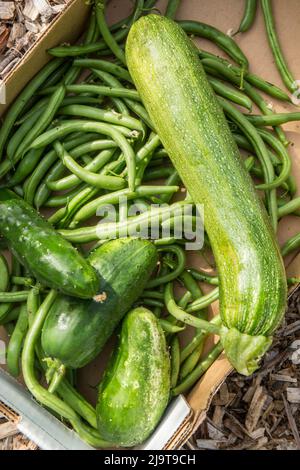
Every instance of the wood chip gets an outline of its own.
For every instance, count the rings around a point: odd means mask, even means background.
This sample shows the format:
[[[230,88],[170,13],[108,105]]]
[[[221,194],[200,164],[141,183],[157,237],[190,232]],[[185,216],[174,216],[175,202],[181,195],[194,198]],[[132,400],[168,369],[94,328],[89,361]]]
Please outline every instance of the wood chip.
[[[217,426],[222,428],[222,424],[225,411],[225,408],[218,405],[216,405],[214,409],[214,413],[212,419],[213,423]]]
[[[299,404],[300,402],[300,388],[294,388],[290,387],[286,389],[287,395],[287,400],[291,403]]]
[[[14,18],[15,10],[15,2],[11,1],[0,1],[0,19],[3,20],[11,20]]]
[[[0,53],[6,48],[8,41],[8,39],[10,35],[10,29],[4,25],[0,27]]]
[[[299,432],[292,412],[289,404],[284,396],[285,395],[282,396],[289,424],[291,428],[298,450],[300,450],[300,441]]]
[[[4,422],[6,423],[0,424],[0,439],[4,439],[8,437],[12,436],[20,432],[18,430],[14,423],[8,422]]]
[[[267,396],[262,386],[258,386],[255,392],[248,411],[245,421],[245,425],[248,431],[252,432],[255,429],[262,412],[267,399]]]
[[[295,378],[293,378],[287,375],[279,374],[271,374],[272,379],[276,381],[289,382],[293,383],[297,383],[297,379]]]

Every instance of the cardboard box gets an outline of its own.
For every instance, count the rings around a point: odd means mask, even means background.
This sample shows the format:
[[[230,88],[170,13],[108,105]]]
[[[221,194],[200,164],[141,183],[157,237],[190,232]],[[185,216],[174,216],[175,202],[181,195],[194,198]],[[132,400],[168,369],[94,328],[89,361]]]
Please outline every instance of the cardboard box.
[[[224,381],[232,369],[226,358],[222,354],[185,398],[180,397],[172,403],[158,428],[150,440],[141,447],[151,449],[175,449],[180,447],[196,429],[203,420],[214,394]],[[46,411],[30,400],[29,395],[17,386],[14,381],[5,374],[0,373],[0,410],[11,419],[16,421],[21,429],[43,448],[88,448]],[[38,42],[26,55],[20,64],[9,75],[5,81],[7,92],[7,104],[0,106],[0,116],[24,86],[50,58],[45,52],[48,48],[63,42],[75,41],[82,33],[88,14],[89,7],[84,0],[74,0],[43,35]],[[205,3],[198,0],[182,0],[178,15],[178,19],[194,19],[209,23],[225,32],[237,29],[243,12],[244,3],[239,0],[211,0]],[[278,85],[283,86],[267,42],[261,10],[259,10],[254,26],[248,33],[237,35],[236,39],[248,57],[253,72]],[[297,45],[300,40],[299,18],[300,14],[300,4],[298,0],[273,1],[279,35],[285,56],[296,78],[300,78],[300,65]],[[92,402],[96,401],[93,388],[99,381],[100,369],[104,368],[101,360],[96,360],[79,372],[79,389]],[[300,142],[299,123],[290,123],[284,127],[288,137],[293,144],[290,148],[293,164],[293,173],[300,189]],[[278,236],[280,244],[300,230],[299,218],[290,216],[280,220]],[[125,16],[130,10],[131,2],[126,0],[112,0],[109,9],[109,21],[113,22]],[[300,254],[293,254],[286,258],[287,273],[291,276],[300,276]],[[290,105],[268,98],[277,112],[286,112],[295,108]],[[217,47],[205,40],[196,40],[201,48],[226,56]],[[159,0],[157,6],[163,10],[168,0]],[[53,436],[60,435],[60,440],[46,440],[49,433]],[[215,314],[219,308],[216,301],[212,306],[211,313]],[[202,259],[200,267],[208,267]],[[107,345],[106,352],[110,350],[111,345]],[[2,331],[1,340],[6,339]]]

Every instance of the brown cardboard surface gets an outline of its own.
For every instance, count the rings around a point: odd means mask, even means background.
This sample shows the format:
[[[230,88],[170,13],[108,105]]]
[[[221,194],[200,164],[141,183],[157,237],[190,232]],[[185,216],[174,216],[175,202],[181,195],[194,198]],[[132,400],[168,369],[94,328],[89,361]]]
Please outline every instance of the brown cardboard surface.
[[[50,29],[33,49],[25,57],[22,64],[7,79],[8,100],[11,101],[27,82],[47,60],[45,50],[53,45],[72,40],[79,36],[86,17],[87,8],[83,0],[75,0],[70,5],[67,11],[57,19]],[[173,448],[183,442],[203,419],[214,394],[230,372],[231,366],[222,354],[187,396],[188,401],[194,412],[194,418],[180,430],[181,436],[174,436],[174,443],[167,448]],[[182,0],[178,15],[178,19],[194,19],[209,23],[225,32],[237,29],[243,12],[244,1],[238,0],[211,0],[207,2],[199,0]],[[284,88],[274,62],[266,37],[260,6],[254,27],[247,33],[237,35],[235,38],[246,54],[249,59],[251,71]],[[278,32],[284,53],[296,79],[300,79],[300,64],[298,60],[298,46],[300,39],[299,19],[300,15],[300,0],[274,0],[273,3]],[[79,388],[93,403],[95,399],[95,387],[99,381],[100,371],[104,368],[107,356],[112,347],[110,343],[98,359],[79,372],[78,377]],[[300,189],[300,123],[290,123],[284,127],[291,142],[290,151],[293,162],[293,173]],[[279,225],[278,238],[280,245],[289,237],[300,231],[300,218],[290,216],[283,219]],[[131,4],[129,0],[111,0],[109,8],[109,21],[114,21],[124,16],[128,13]],[[285,260],[289,275],[300,276],[300,255],[293,254]],[[276,112],[284,112],[296,110],[294,106],[279,102],[267,97],[268,102],[272,103]],[[226,56],[223,52],[206,40],[198,39],[197,44],[204,49]],[[208,269],[209,265],[203,258],[193,257],[190,263]],[[157,6],[163,10],[168,0],[159,0]],[[211,308],[211,314],[215,314],[219,308],[216,301]],[[204,290],[210,289],[205,286]]]

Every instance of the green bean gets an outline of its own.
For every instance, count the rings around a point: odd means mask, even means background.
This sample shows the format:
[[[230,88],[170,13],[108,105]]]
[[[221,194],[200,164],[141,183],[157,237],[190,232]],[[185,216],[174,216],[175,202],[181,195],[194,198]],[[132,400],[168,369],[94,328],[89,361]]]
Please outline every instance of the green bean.
[[[195,21],[178,21],[178,24],[183,28],[186,33],[205,38],[213,42],[219,46],[223,50],[236,62],[243,67],[245,71],[247,70],[249,65],[248,60],[242,51],[233,39],[219,30],[210,25]]]
[[[47,107],[38,120],[33,126],[19,146],[15,154],[15,159],[21,158],[32,141],[47,128],[53,119],[57,111],[60,106],[65,95],[65,90],[64,85],[60,85],[50,98]]]
[[[74,120],[72,121],[65,121],[57,126],[57,127],[46,132],[35,139],[31,146],[33,148],[39,148],[47,145],[69,133],[77,131],[88,132],[97,132],[109,136],[114,140],[124,153],[128,170],[128,185],[131,190],[134,190],[135,184],[136,169],[135,162],[135,155],[132,148],[122,134],[115,129],[103,123]]]
[[[22,304],[18,304],[18,305],[10,310],[5,317],[0,323],[1,325],[5,325],[8,323],[13,322],[17,320],[19,316],[21,307],[22,307]]]
[[[287,215],[295,213],[300,207],[300,197],[295,197],[297,198],[292,199],[288,202],[283,205],[278,207],[278,217],[281,218]]]
[[[91,104],[98,105],[102,103],[103,99],[103,98],[99,97],[95,97],[83,95],[75,95],[73,96],[68,96],[64,98],[61,104],[61,107],[66,106],[77,104]],[[22,120],[18,121],[18,124],[22,124],[24,122],[33,115],[32,110],[29,110],[23,118],[22,116]],[[48,101],[48,97],[45,98],[39,101],[44,103],[45,105]]]
[[[215,301],[218,300],[219,296],[219,289],[217,286],[216,288],[207,294],[196,300],[189,305],[186,309],[187,313],[191,313],[196,312],[205,308]]]
[[[180,345],[179,341],[178,336],[174,336],[171,341],[170,347],[171,365],[171,389],[175,388],[176,385],[178,380],[180,365]]]
[[[143,292],[142,297],[145,298],[153,298],[161,300],[165,299],[164,298],[164,294],[161,292],[160,292],[153,290],[145,289]]]
[[[66,60],[59,68],[53,72],[45,82],[42,86],[53,86],[58,84],[66,75],[72,66],[71,62],[67,61]],[[22,113],[20,118],[23,120],[24,119],[24,115]],[[27,112],[27,108],[26,106],[23,111]],[[28,108],[29,109],[32,107],[30,106]]]
[[[207,273],[193,268],[189,268],[187,271],[192,275],[192,277],[201,282],[203,282],[207,283],[211,285],[215,285],[215,286],[219,285],[219,281],[217,276],[211,275]]]
[[[124,52],[118,44],[113,35],[112,35],[106,22],[104,12],[106,4],[106,0],[96,0],[95,6],[96,18],[98,27],[101,35],[104,41],[108,47],[113,53],[122,63],[126,65],[126,61]]]
[[[299,121],[300,119],[300,112],[294,112],[292,113],[281,113],[264,116],[258,115],[247,115],[247,117],[253,125],[258,126],[264,126],[262,127],[269,126],[276,126],[284,124],[290,122]]]
[[[187,376],[193,371],[200,359],[203,351],[204,343],[204,339],[194,350],[187,359],[183,362],[181,367],[180,368],[179,381],[182,382],[185,378]]]
[[[124,101],[127,106],[151,129],[154,130],[153,124],[146,110],[142,104],[137,101],[124,97]],[[114,88],[121,88],[126,89],[115,77],[107,73],[93,68],[93,73],[102,80],[109,85]]]
[[[100,51],[108,51],[106,44],[102,41],[97,41],[99,42],[94,42],[89,44],[83,45],[69,45],[59,46],[51,48],[46,51],[51,55],[55,57],[75,57],[89,54],[94,53]]]
[[[38,285],[37,285],[33,287],[32,288],[29,293],[27,299],[27,310],[29,327],[31,327],[34,318],[37,312],[40,305],[40,290]]]
[[[184,393],[190,389],[213,363],[223,351],[223,347],[220,341],[219,341],[208,354],[190,374],[180,383],[174,388],[173,388],[171,392],[174,397],[180,394]]]
[[[171,19],[174,19],[176,16],[177,11],[179,7],[180,3],[181,0],[168,0],[167,8],[166,9],[165,16]]]
[[[34,365],[35,351],[35,347],[40,335],[42,326],[51,306],[56,298],[57,294],[53,289],[48,295],[40,307],[28,332],[25,339],[22,355],[22,368],[24,380],[27,387],[32,394],[40,403],[56,413],[70,422],[75,430],[83,440],[96,447],[110,446],[101,439],[98,433],[83,424],[74,410],[55,395],[50,393],[41,386],[35,375]]]
[[[69,116],[76,116],[85,117],[93,120],[105,122],[117,125],[122,125],[132,130],[136,130],[144,133],[144,128],[140,121],[130,116],[122,115],[115,112],[105,110],[88,106],[77,104],[79,105],[71,105],[61,108],[60,109],[58,114]]]
[[[173,287],[171,283],[168,283],[165,289],[165,304],[169,313],[173,316],[178,320],[184,323],[196,328],[200,328],[209,333],[219,334],[220,328],[215,324],[205,320],[196,317],[187,313],[190,311],[194,311],[196,310],[189,307],[185,311],[177,305],[174,299],[173,291]],[[195,301],[190,305],[192,305],[208,296],[205,296],[198,300],[199,301]]]
[[[97,425],[96,414],[95,410],[90,403],[87,402],[69,382],[65,377],[60,384],[57,390],[57,394],[77,413],[89,423],[93,428],[97,429]]]
[[[70,175],[55,181],[51,181],[47,182],[47,186],[53,191],[58,191],[70,189],[80,184],[81,180],[74,174]],[[94,172],[94,173],[100,170],[111,158],[111,153],[104,150],[99,153],[93,160],[84,167],[87,170]],[[90,145],[96,148],[96,145],[92,145],[97,142],[99,144],[99,148],[109,148],[110,146],[114,149],[115,143],[112,141],[94,141],[86,146]],[[75,148],[71,156],[77,158],[78,153]],[[84,146],[80,146],[83,148]]]
[[[200,50],[199,53],[201,59],[207,58],[216,60],[225,65],[234,73],[239,77],[239,83],[243,74],[244,76],[248,83],[249,83],[258,89],[279,100],[291,102],[289,95],[275,85],[254,74],[247,71],[245,72],[240,68],[231,64],[230,62],[223,58],[217,56],[206,51]]]
[[[112,75],[106,72],[100,70],[94,69],[92,69],[93,74],[97,77],[101,79],[103,83],[109,85],[107,86],[116,87],[122,87],[122,84]],[[111,97],[110,99],[120,113],[124,115],[130,115],[129,111],[126,105],[122,99]]]
[[[61,230],[59,231],[66,239],[75,243],[87,243],[99,239],[109,239],[117,237],[129,236],[127,235],[132,233],[132,229],[136,235],[137,226],[141,230],[148,227],[152,220],[162,219],[170,214],[174,210],[182,205],[188,203],[185,201],[181,201],[169,207],[157,208],[157,210],[146,212],[135,217],[132,217],[127,221],[119,223],[109,223],[88,227],[71,230]],[[150,286],[149,282],[147,286]]]
[[[183,364],[187,359],[199,346],[203,344],[204,340],[208,337],[207,333],[201,330],[197,333],[189,343],[182,349],[180,357],[180,364]]]
[[[7,350],[7,364],[8,372],[15,377],[18,377],[20,374],[20,370],[19,363],[21,350],[23,341],[25,336],[28,329],[28,325],[27,304],[22,305],[15,328],[10,339]]]
[[[48,219],[49,222],[55,224],[59,223],[61,229],[68,225],[74,214],[84,204],[99,193],[100,190],[98,188],[94,188],[87,185],[79,187],[76,191],[67,193],[62,204],[66,204],[66,207],[61,208]],[[47,203],[50,207],[50,199]],[[57,198],[59,199],[59,195]]]
[[[282,164],[282,154],[285,160],[286,159],[290,158],[285,148],[272,134],[268,133],[268,141],[270,142],[270,146],[278,152],[281,157],[280,159],[273,152],[268,151],[269,157],[275,169]],[[245,150],[250,151],[254,151],[253,147],[247,139],[243,136],[239,134],[232,134],[238,146]],[[296,193],[297,189],[294,177],[290,174],[287,178],[286,181],[281,184],[281,186],[285,191],[289,191],[292,196]],[[259,177],[263,177],[262,171],[252,164],[249,171]],[[261,136],[267,131],[258,130],[258,132]],[[265,134],[264,136],[264,140],[267,140]]]
[[[250,111],[252,110],[252,102],[249,97],[240,91],[228,86],[221,81],[213,77],[209,76],[208,79],[215,93],[243,107],[244,107]]]
[[[184,284],[185,287],[192,295],[193,300],[196,300],[203,295],[201,290],[197,283],[193,277],[188,270],[184,270],[180,277],[180,278]]]
[[[35,203],[36,207],[42,206],[49,195],[46,183],[42,183],[37,192],[36,197],[35,192],[41,180],[57,159],[57,155],[54,149],[48,152],[36,168],[33,173],[28,184],[27,191],[29,195],[30,193],[33,200],[35,196]],[[66,150],[70,150],[93,139],[98,134],[81,134],[76,137],[70,136],[66,140],[64,144]],[[61,162],[59,162],[62,168]]]
[[[31,129],[36,123],[40,117],[44,109],[36,109],[28,118],[17,130],[10,138],[7,147],[6,152],[9,160],[13,161],[13,158],[19,146],[22,142],[25,137]],[[2,164],[1,166],[3,166],[3,162]],[[2,174],[1,170],[0,174]],[[48,102],[48,97],[47,100]]]
[[[160,193],[173,194],[180,189],[176,186],[167,186],[163,187],[159,186],[138,186],[133,193],[128,189],[116,192],[103,195],[87,204],[86,206],[82,207],[80,211],[78,211],[74,218],[74,222],[73,227],[77,225],[80,221],[86,220],[96,214],[97,210],[101,207],[103,207],[108,204],[118,204],[121,197],[126,197],[128,201],[133,200],[138,197],[150,197]]]
[[[161,309],[164,307],[164,303],[158,300],[154,299],[143,298],[143,304],[149,307],[157,307]]]
[[[12,276],[11,281],[11,283],[15,285],[19,285],[28,287],[32,287],[32,286],[34,283],[35,282],[34,279],[28,277]]]
[[[75,160],[67,153],[62,145],[58,141],[54,143],[54,147],[58,155],[61,159],[64,165],[74,174],[81,180],[94,187],[113,190],[123,189],[125,185],[125,182],[122,178],[113,176],[107,176],[93,173],[77,164]]]
[[[27,289],[26,291],[24,290],[25,291],[0,292],[0,303],[8,303],[23,302],[27,300],[27,297],[29,292]]]
[[[297,88],[297,84],[289,69],[287,64],[284,58],[278,38],[274,21],[271,3],[270,0],[262,0],[261,2],[267,35],[270,47],[272,51],[275,61],[275,63],[283,81],[288,89],[292,94]]]
[[[10,108],[6,115],[1,127],[0,132],[0,161],[1,159],[6,142],[11,130],[13,127],[16,120],[21,112],[28,101],[54,70],[62,63],[62,59],[55,59],[47,64],[28,84],[23,90]]]
[[[56,360],[57,361],[57,365],[54,372],[48,387],[48,392],[52,394],[56,392],[65,376],[66,372],[66,368],[60,361]]]
[[[185,309],[190,301],[192,300],[192,296],[191,292],[187,291],[186,291],[178,302],[178,306],[183,309]],[[171,316],[173,319],[175,318]]]
[[[159,322],[162,328],[165,333],[175,334],[180,332],[184,330],[186,328],[175,325],[168,321],[164,319],[160,319]]]
[[[237,109],[221,98],[218,98],[226,114],[230,116],[231,120],[233,120],[247,137],[253,146],[259,159],[263,169],[265,181],[268,184],[274,182],[274,170],[271,162],[264,142],[254,127]],[[266,193],[268,204],[269,214],[275,233],[277,229],[277,206],[276,191],[273,189]]]
[[[247,32],[251,27],[254,21],[256,15],[257,7],[257,0],[246,0],[245,10],[238,30],[237,33],[242,32]]]
[[[166,251],[176,255],[177,261],[177,265],[175,269],[171,273],[161,276],[155,278],[148,281],[147,287],[151,289],[151,288],[156,287],[162,284],[165,284],[180,276],[184,269],[186,261],[185,253],[183,249],[176,245],[169,246],[158,248],[158,252],[164,252]]]
[[[129,73],[126,69],[115,64],[114,63],[98,59],[74,59],[74,65],[79,67],[93,69],[98,69],[102,71],[107,72],[114,76],[118,77],[119,79],[124,80],[130,83],[134,83]],[[102,94],[101,92],[97,94]]]
[[[166,179],[165,184],[165,185],[169,186],[170,185],[177,185],[181,184],[181,179],[179,175],[178,174],[176,169],[174,169],[171,175]],[[161,196],[160,199],[163,204],[164,203],[169,203],[173,195],[171,194],[166,194]]]
[[[6,319],[14,304],[9,301],[8,302],[0,303],[0,323],[3,323]],[[21,266],[18,260],[13,256],[12,259],[12,267],[11,271],[12,275],[16,276],[20,276],[21,274]],[[18,290],[18,286],[13,286],[10,293],[14,293]],[[1,291],[0,293],[0,297],[2,295]]]
[[[9,280],[10,276],[7,262],[5,257],[0,253],[0,296],[2,292],[6,291],[9,285]]]
[[[296,250],[300,247],[300,233],[297,234],[289,239],[285,242],[281,249],[281,253],[283,257],[286,256],[292,252]]]
[[[174,170],[173,167],[166,167],[162,168],[155,168],[147,169],[144,174],[143,181],[146,182],[158,179],[164,179],[171,176],[172,175]]]
[[[258,129],[258,133],[267,144],[275,150],[280,157],[282,166],[280,174],[271,184],[268,184],[268,189],[276,188],[282,185],[282,183],[286,181],[290,174],[291,170],[291,160],[289,155],[284,145],[269,132],[263,129]],[[265,189],[265,185],[259,185],[257,189]]]
[[[39,162],[44,152],[44,149],[33,149],[29,150],[19,163],[17,168],[13,175],[9,179],[5,187],[14,187],[19,184],[23,182],[34,170]]]
[[[215,71],[225,77],[233,83],[238,86],[239,84],[239,77],[234,74],[230,68],[223,64],[219,61],[212,59],[203,59],[202,63],[206,71],[213,74]],[[262,97],[260,95],[246,80],[243,80],[243,89],[245,92],[259,108],[263,114],[269,115],[274,114],[269,108]],[[288,145],[288,142],[284,133],[282,129],[276,127],[275,129],[280,139],[284,145]]]

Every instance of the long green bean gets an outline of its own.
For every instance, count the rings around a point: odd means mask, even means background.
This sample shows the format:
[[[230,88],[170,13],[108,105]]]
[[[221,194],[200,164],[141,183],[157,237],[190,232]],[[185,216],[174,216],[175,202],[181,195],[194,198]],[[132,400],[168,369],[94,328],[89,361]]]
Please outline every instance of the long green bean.
[[[80,131],[83,132],[95,132],[110,136],[117,144],[121,149],[124,154],[126,160],[128,171],[128,184],[130,189],[134,191],[135,185],[136,170],[135,161],[135,155],[132,148],[122,134],[115,129],[108,125],[103,123],[89,121],[72,120],[74,121],[65,121],[56,126],[57,127],[42,134],[37,138],[34,141],[31,145],[32,148],[41,148],[66,135],[72,132]]]
[[[55,59],[47,64],[29,83],[23,90],[10,108],[6,115],[1,127],[0,132],[0,161],[5,147],[5,145],[8,137],[13,127],[16,120],[21,112],[28,101],[33,95],[40,87],[51,74],[53,72],[61,65],[62,61],[61,59]]]
[[[208,354],[199,364],[188,376],[171,391],[172,395],[175,396],[179,395],[179,394],[187,392],[199,379],[205,372],[213,363],[223,351],[223,347],[220,341],[219,341]]]
[[[261,2],[267,34],[268,39],[275,61],[278,70],[281,76],[283,81],[289,90],[292,94],[298,87],[296,82],[292,74],[289,69],[287,64],[284,58],[278,38],[274,21],[272,9],[271,2],[270,0],[262,0]]]
[[[37,313],[25,339],[22,355],[22,368],[24,380],[28,389],[37,400],[45,406],[70,422],[75,430],[83,440],[96,447],[109,447],[109,443],[102,440],[99,434],[83,423],[73,409],[55,395],[50,393],[42,387],[35,376],[34,360],[35,358],[35,347],[39,337],[45,319],[51,306],[57,295],[55,291],[50,291]]]
[[[252,124],[234,107],[232,105],[221,98],[218,98],[226,114],[230,116],[231,120],[233,120],[247,137],[250,141],[254,148],[262,166],[266,184],[273,183],[274,179],[274,169],[269,157],[266,147],[262,139]],[[277,229],[277,204],[276,191],[273,189],[266,193],[268,204],[269,214],[275,233]]]
[[[15,377],[18,377],[20,374],[20,369],[19,364],[22,345],[24,338],[28,329],[28,320],[27,305],[25,304],[21,306],[20,313],[18,317],[16,325],[9,342],[7,350],[7,366],[9,373]]]

